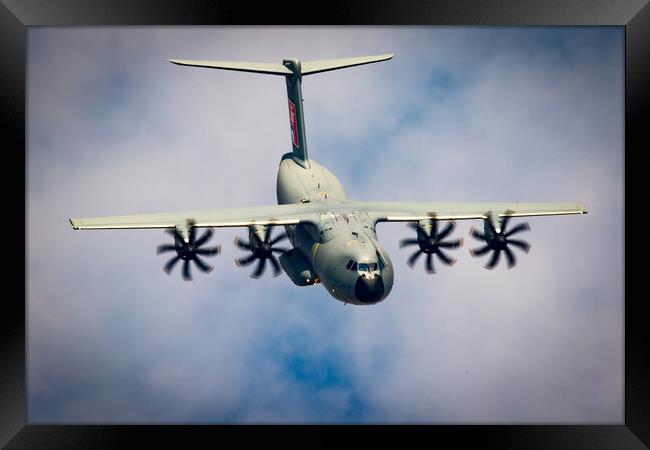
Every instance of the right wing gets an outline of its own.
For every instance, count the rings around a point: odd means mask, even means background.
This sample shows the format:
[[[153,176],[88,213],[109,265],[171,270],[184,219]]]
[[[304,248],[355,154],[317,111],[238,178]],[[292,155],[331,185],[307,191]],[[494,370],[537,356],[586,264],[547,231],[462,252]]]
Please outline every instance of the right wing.
[[[393,222],[416,221],[426,219],[449,220],[476,219],[487,219],[491,213],[503,217],[549,216],[573,214],[586,214],[588,209],[581,203],[552,203],[530,202],[494,203],[440,203],[418,202],[362,202],[359,209],[366,211],[376,222]]]
[[[93,218],[69,219],[74,230],[100,229],[129,229],[170,228],[191,222],[193,227],[234,227],[256,225],[288,225],[308,222],[316,224],[319,220],[319,216],[314,206],[307,204],[291,204],[236,208],[228,208],[167,213],[97,217]]]

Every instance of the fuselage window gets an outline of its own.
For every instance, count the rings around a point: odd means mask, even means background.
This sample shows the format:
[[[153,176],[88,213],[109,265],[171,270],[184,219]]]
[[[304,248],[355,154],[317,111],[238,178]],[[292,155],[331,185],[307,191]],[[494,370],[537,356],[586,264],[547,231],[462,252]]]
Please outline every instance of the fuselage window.
[[[357,264],[358,263],[354,262],[351,267],[352,272],[353,271],[356,271],[357,269]]]
[[[361,272],[368,272],[369,270],[369,265],[366,263],[359,263],[358,266],[358,270]]]
[[[377,263],[370,263],[370,270],[372,271],[376,271],[377,269]]]
[[[350,259],[347,264],[346,268],[349,269],[352,267],[353,263],[352,259],[351,261]]]

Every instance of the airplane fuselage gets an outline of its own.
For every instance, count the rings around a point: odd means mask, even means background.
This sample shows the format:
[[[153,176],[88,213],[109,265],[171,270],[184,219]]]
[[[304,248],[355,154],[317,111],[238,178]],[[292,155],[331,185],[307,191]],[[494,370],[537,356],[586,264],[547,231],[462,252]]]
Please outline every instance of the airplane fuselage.
[[[305,203],[320,203],[337,207],[320,214],[320,221],[316,224],[301,224],[284,226],[295,251],[300,253],[298,260],[306,263],[313,274],[301,285],[321,283],[333,297],[342,302],[363,305],[378,303],[389,295],[393,282],[393,266],[388,255],[379,242],[376,233],[374,224],[366,214],[355,210],[354,203],[349,200],[341,182],[327,169],[310,158],[310,168],[304,168],[293,160],[292,153],[283,155],[279,168],[277,180],[277,204]],[[350,203],[350,210],[340,207]]]

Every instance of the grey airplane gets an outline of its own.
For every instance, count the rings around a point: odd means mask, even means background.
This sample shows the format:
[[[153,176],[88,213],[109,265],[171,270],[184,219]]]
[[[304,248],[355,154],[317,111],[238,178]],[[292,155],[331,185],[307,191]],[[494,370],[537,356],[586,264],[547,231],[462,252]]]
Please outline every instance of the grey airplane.
[[[412,267],[423,254],[427,273],[434,273],[434,255],[445,265],[452,265],[456,260],[446,253],[462,246],[462,238],[450,239],[456,220],[472,219],[482,221],[482,228],[471,228],[470,235],[482,243],[478,248],[469,251],[474,257],[489,255],[485,268],[494,269],[503,253],[509,269],[516,264],[513,247],[528,253],[530,244],[513,236],[529,229],[527,222],[508,227],[513,217],[583,214],[588,212],[582,203],[445,203],[423,202],[372,202],[356,201],[349,198],[342,184],[331,171],[308,157],[301,85],[303,76],[392,59],[393,54],[303,62],[297,59],[284,59],[283,64],[188,60],[169,60],[176,65],[250,72],[283,76],[286,82],[292,150],[281,157],[277,178],[277,205],[76,219],[69,219],[74,230],[166,228],[174,243],[159,245],[158,253],[175,253],[163,268],[169,274],[175,265],[182,260],[182,277],[191,281],[191,261],[204,273],[213,270],[201,257],[219,255],[222,246],[205,247],[213,234],[212,228],[227,227],[248,227],[248,240],[236,239],[235,246],[249,254],[235,260],[239,267],[257,264],[251,276],[259,279],[269,262],[276,276],[284,271],[294,284],[301,287],[322,284],[333,297],[341,302],[359,305],[377,304],[388,296],[393,286],[394,270],[392,262],[377,236],[376,225],[381,222],[406,222],[414,236],[400,241],[400,247],[414,246],[415,250],[406,263]],[[286,233],[273,237],[272,230],[275,225],[283,226]],[[292,248],[280,248],[275,245],[287,238]],[[195,235],[198,228],[205,229],[199,238]]]

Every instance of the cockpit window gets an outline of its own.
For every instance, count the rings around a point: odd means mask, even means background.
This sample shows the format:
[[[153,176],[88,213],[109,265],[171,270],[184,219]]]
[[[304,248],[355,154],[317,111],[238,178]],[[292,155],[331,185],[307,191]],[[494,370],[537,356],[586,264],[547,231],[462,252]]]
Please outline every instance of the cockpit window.
[[[359,263],[349,260],[346,268],[353,271],[366,272],[373,272],[378,270],[378,264],[373,262],[374,263]],[[381,262],[379,266],[381,269]]]

